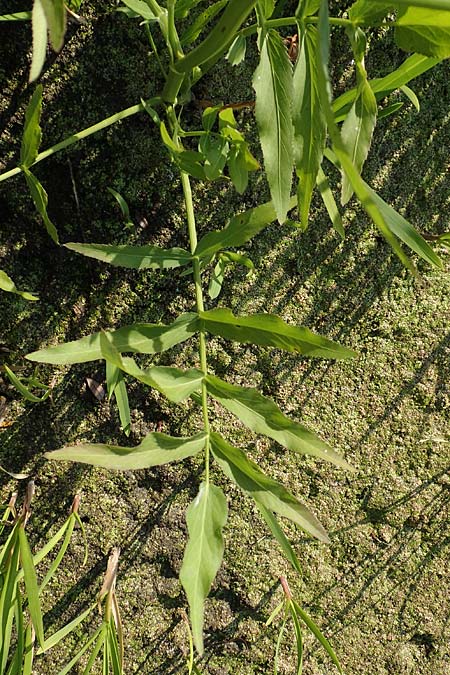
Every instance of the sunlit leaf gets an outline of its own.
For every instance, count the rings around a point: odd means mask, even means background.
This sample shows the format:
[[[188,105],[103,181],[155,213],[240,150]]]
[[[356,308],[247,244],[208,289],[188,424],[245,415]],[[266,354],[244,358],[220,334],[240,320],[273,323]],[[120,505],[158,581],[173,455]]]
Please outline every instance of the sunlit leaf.
[[[227,502],[222,490],[210,483],[202,483],[197,496],[187,509],[186,516],[189,538],[186,548],[180,573],[180,580],[188,598],[194,643],[199,654],[203,654],[203,638],[204,602],[210,590],[211,585],[221,564],[222,560],[224,547],[222,531],[227,519]]]
[[[43,623],[36,573],[31,552],[23,524],[19,528],[19,533],[20,557],[24,575],[24,579],[28,602],[29,609],[37,639],[41,647],[44,643],[44,634]]]
[[[304,426],[285,416],[274,402],[261,394],[255,389],[242,387],[228,383],[212,375],[208,375],[205,379],[208,393],[242,421],[252,431],[268,436],[290,450],[300,454],[308,454],[330,462],[348,470],[354,470],[344,459],[314,433]]]
[[[5,364],[3,366],[8,377],[11,382],[22,395],[26,399],[32,402],[37,403],[41,402],[47,399],[50,393],[50,388],[45,392],[42,397],[37,397],[25,386],[8,366]]]
[[[277,218],[280,223],[284,222],[290,206],[290,194],[292,181],[293,153],[292,98],[292,67],[283,40],[277,31],[269,30],[265,36],[261,52],[260,62],[254,74],[253,84],[256,94],[255,114],[264,158],[265,169]]]
[[[58,450],[45,453],[47,459],[79,462],[109,469],[122,471],[143,469],[185,459],[198,453],[204,448],[206,433],[201,433],[191,437],[173,437],[157,432],[153,432],[148,434],[137,447],[125,447],[106,444],[81,444],[73,446],[66,446]]]
[[[234,316],[229,308],[218,308],[213,310],[198,313],[204,330],[234,341],[270,346],[293,352],[298,352],[311,357],[320,357],[338,359],[346,359],[355,357],[355,352],[332,341],[316,334],[305,327],[292,326],[281,320],[278,316],[269,314],[256,314],[248,316]]]
[[[49,217],[47,211],[48,197],[45,190],[37,178],[25,167],[21,167],[35,205],[38,212],[42,218],[47,231],[50,236],[56,244],[59,244],[58,234],[56,229]]]
[[[236,66],[240,64],[245,59],[246,51],[246,45],[247,45],[245,36],[238,35],[233,42],[226,56],[226,58],[232,66]]]
[[[265,508],[291,520],[311,535],[324,542],[329,542],[328,536],[320,523],[314,515],[279,483],[273,479],[265,475],[255,463],[248,459],[243,451],[230,445],[218,434],[214,432],[211,435],[211,448],[215,458],[226,475],[258,503],[262,504]]]
[[[317,185],[324,204],[334,228],[342,239],[346,238],[341,216],[326,176],[321,166],[319,169],[317,176]]]
[[[125,5],[136,14],[144,19],[148,21],[153,21],[157,20],[157,17],[151,9],[148,3],[143,0],[121,0]]]
[[[157,324],[132,324],[107,333],[116,349],[120,352],[135,352],[147,354],[162,352],[186,340],[198,331],[200,326],[198,315],[193,313],[180,315],[171,325]],[[101,333],[99,332],[74,341],[47,348],[28,354],[26,358],[33,361],[56,364],[81,363],[101,359],[102,355],[100,340]]]
[[[322,159],[326,136],[326,123],[321,107],[318,89],[316,52],[317,46],[317,28],[310,26],[301,33],[298,58],[293,77],[293,113],[294,135],[294,156],[297,174],[299,179],[298,190],[298,198],[300,218],[303,228],[307,228],[311,198]]]
[[[191,254],[186,250],[179,248],[165,249],[154,246],[139,246],[71,243],[66,243],[66,248],[86,256],[117,266],[134,269],[164,269],[175,268],[187,264],[191,261]]]
[[[64,36],[66,28],[66,10],[64,0],[40,0],[42,3],[46,18],[49,32],[50,40],[53,50],[57,52],[60,51],[63,45]]]
[[[33,46],[32,53],[32,59],[29,78],[29,81],[32,82],[38,78],[40,74],[46,58],[47,40],[47,21],[43,5],[42,0],[34,0],[32,14],[32,42]]]
[[[28,292],[18,290],[15,284],[11,278],[2,270],[0,270],[0,288],[4,291],[13,293],[20,296],[25,299],[31,301],[36,301],[40,298],[36,295]]]
[[[322,645],[329,656],[338,669],[339,673],[343,673],[340,663],[334,651],[329,642],[322,633],[319,628],[299,605],[293,598],[291,601],[297,614],[320,643]]]
[[[443,59],[450,57],[450,6],[447,1],[445,9],[441,3],[442,9],[421,7],[406,7],[399,15],[396,22],[395,38],[398,46],[408,52],[417,52],[427,56]]]

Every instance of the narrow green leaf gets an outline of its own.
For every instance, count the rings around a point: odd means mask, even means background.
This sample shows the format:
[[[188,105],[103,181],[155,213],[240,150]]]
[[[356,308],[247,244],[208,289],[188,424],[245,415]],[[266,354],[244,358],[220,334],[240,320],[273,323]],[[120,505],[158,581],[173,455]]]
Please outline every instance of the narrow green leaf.
[[[194,21],[184,32],[180,37],[180,41],[182,46],[188,45],[194,42],[199,37],[203,30],[222,9],[227,4],[228,0],[219,0],[210,5],[202,12],[198,15]]]
[[[29,81],[32,82],[38,78],[40,74],[46,58],[47,40],[47,21],[43,5],[42,0],[34,0],[32,14],[32,59],[29,78]]]
[[[3,21],[22,21],[31,20],[32,16],[32,12],[15,12],[17,13],[13,13],[0,15],[0,22]]]
[[[20,154],[20,164],[28,168],[33,164],[36,159],[42,136],[40,125],[40,119],[42,107],[42,85],[38,85],[35,90],[25,112],[25,122]]]
[[[179,248],[165,249],[154,246],[140,246],[68,243],[64,245],[69,249],[85,256],[89,257],[117,266],[133,269],[165,269],[174,268],[188,264],[191,260],[191,254],[186,250]]]
[[[46,18],[52,47],[54,51],[58,52],[62,49],[66,28],[66,10],[64,0],[41,0]]]
[[[56,229],[49,217],[47,211],[48,197],[45,190],[37,178],[26,167],[21,167],[23,172],[34,203],[38,212],[42,218],[47,231],[50,236],[56,244],[59,244],[58,234]]]
[[[262,516],[277,542],[278,542],[284,555],[295,571],[302,575],[302,570],[300,564],[291,543],[285,534],[277,520],[276,516],[261,503],[257,501],[257,506]]]
[[[26,399],[32,402],[38,403],[43,401],[47,399],[50,394],[50,389],[47,390],[42,397],[38,397],[33,394],[16,376],[12,370],[10,370],[8,366],[4,364],[4,369],[8,377],[11,382],[22,395]]]
[[[212,375],[207,375],[206,380],[207,392],[242,421],[252,431],[268,436],[288,449],[297,453],[311,455],[330,462],[347,470],[354,470],[344,459],[314,433],[302,425],[286,417],[272,400],[263,396],[255,389],[242,387],[228,383]]]
[[[294,135],[294,156],[297,174],[299,179],[298,190],[298,198],[300,218],[303,228],[307,228],[312,193],[316,182],[318,173],[322,160],[326,137],[326,123],[321,107],[318,89],[316,52],[317,46],[317,29],[313,26],[309,26],[301,33],[298,58],[293,77],[293,113]]]
[[[208,293],[211,299],[216,299],[220,293],[222,287],[226,265],[225,261],[222,259],[220,257],[214,268],[210,281],[208,289]]]
[[[227,502],[222,490],[210,483],[202,483],[197,496],[187,509],[186,518],[189,536],[180,573],[180,580],[188,598],[194,644],[199,654],[203,653],[204,602],[210,590],[211,585],[222,562],[224,546],[222,531],[227,519]]]
[[[162,366],[154,366],[142,371],[132,358],[122,357],[119,351],[115,348],[110,335],[103,333],[100,338],[101,352],[102,356],[107,362],[107,380],[108,378],[108,364],[127,373],[141,382],[155,388],[162,393],[170,400],[177,403],[183,400],[196,391],[200,390],[204,372],[194,368],[186,371],[177,368]],[[109,374],[114,389],[117,383],[117,376],[113,373]]]
[[[36,635],[39,645],[43,647],[44,641],[44,633],[42,615],[39,597],[39,590],[32,556],[25,531],[24,527],[22,524],[19,528],[19,533],[20,557],[24,575],[24,579],[28,602],[28,606]]]
[[[401,90],[414,106],[416,108],[417,112],[420,112],[420,103],[418,98],[414,91],[408,86],[404,85],[400,87]]]
[[[41,594],[43,590],[51,580],[55,574],[66,552],[71,540],[76,519],[73,513],[66,522],[65,536],[62,545],[40,585],[39,592]],[[33,557],[33,563],[35,566],[35,560]]]
[[[394,114],[404,106],[404,102],[399,102],[392,104],[378,110],[378,120],[380,120],[384,118]]]
[[[98,645],[99,638],[104,634],[104,625],[102,624],[89,639],[66,666],[58,672],[58,675],[67,675],[71,672],[73,667],[77,664],[84,654],[94,642]],[[101,643],[100,646],[95,655],[96,656],[101,647]],[[86,673],[86,670],[83,672]]]
[[[293,132],[291,108],[292,104],[292,66],[282,39],[276,30],[269,30],[264,38],[260,61],[253,78],[253,87],[256,93],[255,115],[258,127],[265,167],[271,194],[278,221],[283,223],[289,210],[293,163]]]
[[[334,228],[343,240],[345,237],[345,231],[343,225],[341,216],[326,176],[321,166],[319,168],[317,178],[317,185],[324,204]]]
[[[77,628],[97,606],[97,602],[82,613],[51,636],[45,640],[43,645],[37,651],[37,655],[42,654],[54,647],[63,639]]]
[[[121,425],[121,428],[127,437],[130,433],[131,420],[128,396],[125,382],[121,372],[119,370],[119,375],[118,380],[114,389],[114,395],[117,403]]]
[[[116,349],[120,352],[134,352],[148,354],[162,352],[186,340],[199,330],[200,324],[197,314],[188,313],[179,316],[173,323],[168,325],[160,324],[134,324],[107,333]],[[101,333],[99,332],[73,342],[65,343],[28,354],[26,358],[33,361],[57,364],[82,363],[103,358],[101,348],[100,339]]]
[[[200,137],[199,146],[199,150],[202,154],[205,160],[204,167],[205,175],[208,180],[214,180],[221,175],[226,164],[229,146],[226,138],[214,136],[208,133]]]
[[[2,580],[3,584],[1,589],[0,600],[0,664],[2,673],[6,665],[11,642],[12,624],[14,616],[14,602],[17,591],[17,571],[19,556],[18,535],[19,523],[13,528],[11,540],[6,543],[5,548],[2,552],[2,558],[6,560],[6,569],[2,569]],[[4,555],[7,549],[7,557]]]
[[[23,669],[20,675],[32,675],[33,668],[34,654],[34,642],[33,629],[30,623],[26,629],[25,636],[25,654],[23,666]]]
[[[24,620],[21,590],[19,584],[16,584],[16,597],[14,607],[14,618],[16,626],[16,634],[17,644],[12,662],[8,670],[7,675],[23,675],[22,666],[25,648],[25,633]]]
[[[393,3],[388,1],[379,2],[375,2],[372,0],[358,0],[348,9],[349,18],[357,24],[371,26],[381,23],[386,16],[393,8]]]
[[[297,352],[312,357],[318,357],[338,359],[346,359],[356,357],[355,352],[335,342],[314,333],[305,327],[292,326],[281,320],[278,316],[269,314],[256,314],[242,317],[233,315],[229,308],[218,308],[217,309],[201,312],[199,314],[203,330],[237,342],[248,343],[270,346],[293,352]]]
[[[296,675],[302,675],[303,669],[303,639],[301,625],[298,617],[296,611],[295,606],[291,600],[288,605],[292,619],[293,620],[297,654],[297,666]]]
[[[245,60],[247,42],[245,36],[238,35],[233,42],[227,53],[226,58],[232,66],[236,66]]]
[[[339,673],[343,674],[343,672],[338,659],[328,640],[323,635],[319,628],[299,605],[293,598],[291,601],[297,614],[324,648],[331,659],[338,669]]]
[[[83,675],[87,675],[91,673],[95,662],[100,651],[105,648],[105,644],[107,639],[108,631],[108,624],[105,622],[103,622],[92,652],[91,653],[87,663],[83,671]]]
[[[36,301],[40,298],[36,295],[28,292],[18,290],[15,284],[11,278],[2,270],[0,270],[0,288],[4,291],[13,293],[20,296],[25,299],[31,301]]]
[[[122,670],[119,653],[119,647],[116,632],[115,625],[112,617],[109,626],[108,638],[109,658],[112,668],[113,675],[122,675]],[[106,673],[109,675],[109,668]]]
[[[386,96],[393,91],[398,89],[423,73],[432,68],[441,60],[437,58],[427,57],[420,54],[413,54],[404,61],[398,68],[382,78],[378,78],[368,81],[378,101]],[[336,117],[337,122],[342,115],[347,113],[356,97],[357,89],[353,88],[334,100],[332,107]]]
[[[442,59],[450,57],[450,6],[448,2],[442,9],[422,7],[406,7],[399,15],[396,22],[395,37],[397,45],[402,49],[408,52],[417,52],[427,56]]]
[[[279,671],[279,660],[282,642],[286,628],[287,622],[287,616],[283,621],[278,636],[275,650],[274,663],[274,675],[278,675]]]
[[[168,463],[174,461],[178,461],[194,455],[201,451],[204,447],[206,436],[203,432],[191,437],[172,437],[161,433],[155,432],[147,435],[137,447],[124,447],[105,444],[81,444],[73,446],[66,446],[58,450],[45,453],[45,457],[48,459],[78,462],[120,471],[143,469]]]
[[[351,35],[351,40],[356,62],[356,69],[358,86],[356,98],[342,126],[341,133],[344,148],[356,170],[360,173],[368,155],[377,118],[377,104],[375,96],[368,82],[364,62],[364,55],[366,47],[366,39],[362,29],[355,28]],[[342,178],[342,189],[341,202],[344,206],[350,199],[353,193],[352,183],[344,172]]]
[[[277,215],[272,202],[269,202],[244,212],[233,217],[223,229],[211,232],[205,235],[198,244],[194,254],[202,258],[207,258],[224,248],[240,246],[251,240],[254,236],[277,219]],[[297,201],[296,196],[290,198],[288,209],[294,208]]]
[[[114,197],[119,206],[123,216],[127,221],[130,221],[130,214],[128,205],[126,201],[122,195],[116,190],[110,187],[107,187],[108,192]]]
[[[216,460],[226,475],[246,493],[250,495],[258,504],[262,504],[265,508],[291,520],[307,532],[321,541],[328,543],[329,539],[321,524],[314,515],[279,483],[273,479],[266,476],[256,464],[247,458],[243,451],[230,445],[218,434],[214,432],[211,435],[211,448]]]
[[[373,202],[375,203],[391,232],[397,236],[402,241],[414,251],[423,259],[431,265],[441,269],[443,268],[443,263],[433,249],[414,227],[400,214],[391,206],[384,201],[376,192],[365,183],[365,186],[369,193]]]

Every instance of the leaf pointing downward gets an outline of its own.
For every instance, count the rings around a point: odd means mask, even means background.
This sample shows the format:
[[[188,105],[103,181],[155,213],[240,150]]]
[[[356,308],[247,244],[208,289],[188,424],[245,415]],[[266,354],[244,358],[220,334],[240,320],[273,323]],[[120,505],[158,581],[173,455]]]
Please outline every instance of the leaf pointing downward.
[[[226,499],[221,489],[211,484],[202,483],[197,496],[188,508],[186,517],[189,534],[189,538],[185,551],[182,567],[180,573],[180,580],[186,593],[189,603],[193,637],[194,643],[199,654],[203,654],[203,639],[204,603],[222,560],[224,547],[222,531],[227,519],[227,504]]]
[[[291,111],[292,93],[292,70],[290,61],[281,37],[275,30],[269,30],[263,42],[260,63],[254,74],[253,84],[256,94],[255,116],[258,126],[265,167],[271,194],[277,217],[281,224],[285,221],[289,207],[293,162],[293,132]]]

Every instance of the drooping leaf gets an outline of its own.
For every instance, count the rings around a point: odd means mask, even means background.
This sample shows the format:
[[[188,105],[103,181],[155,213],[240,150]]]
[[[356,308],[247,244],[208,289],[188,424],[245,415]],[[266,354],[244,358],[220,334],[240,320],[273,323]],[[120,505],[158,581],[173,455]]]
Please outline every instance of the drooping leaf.
[[[56,229],[49,217],[47,211],[48,197],[45,190],[37,178],[25,167],[21,167],[23,172],[34,203],[38,212],[42,218],[47,231],[50,236],[56,244],[59,244],[58,234]]]
[[[66,27],[66,10],[64,0],[41,0],[47,22],[51,44],[54,51],[59,52],[63,45],[64,38]]]
[[[284,532],[273,512],[267,508],[260,502],[256,502],[258,508],[262,516],[276,540],[279,544],[283,553],[295,571],[302,575],[302,570],[300,564],[291,543]]]
[[[42,2],[42,0],[34,0],[32,14],[32,59],[29,78],[29,81],[32,82],[38,78],[40,74],[46,58],[47,40],[47,21]]]
[[[206,436],[203,432],[191,437],[173,437],[157,432],[153,432],[148,434],[137,447],[124,447],[105,444],[81,444],[73,446],[66,446],[60,449],[44,453],[47,459],[78,462],[120,471],[135,470],[147,468],[181,460],[194,455],[201,451],[204,447]]]
[[[11,278],[2,270],[0,270],[0,288],[4,291],[13,293],[20,296],[25,299],[29,301],[36,301],[40,298],[36,295],[28,292],[18,290],[15,284]]]
[[[130,375],[139,381],[158,390],[170,400],[177,403],[188,397],[193,393],[200,390],[204,372],[194,368],[186,371],[176,368],[164,366],[153,366],[144,370],[140,368],[132,358],[122,356],[115,346],[112,339],[111,334],[102,333],[100,337],[101,356],[107,360],[107,373],[109,364]],[[111,381],[114,387],[116,383],[111,374]]]
[[[286,48],[281,37],[277,31],[269,30],[264,38],[259,65],[254,73],[253,84],[256,94],[255,115],[258,127],[265,168],[271,195],[278,221],[283,224],[290,206],[290,195],[292,180],[293,158],[292,95],[292,68]]]
[[[42,85],[38,85],[35,90],[26,110],[25,115],[24,133],[22,139],[20,155],[20,164],[28,168],[33,164],[37,156],[39,147],[41,142],[41,136],[40,119],[42,107]]]
[[[396,22],[395,37],[397,45],[402,49],[408,52],[417,52],[424,55],[441,59],[450,58],[450,6],[447,1],[446,7],[441,9],[420,7],[407,7],[400,12]]]
[[[431,265],[436,267],[442,270],[443,265],[442,261],[433,249],[414,227],[399,213],[391,206],[387,203],[369,186],[365,182],[365,186],[377,207],[382,214],[387,225],[391,231],[395,235],[415,252],[423,259]]]
[[[377,104],[375,96],[367,80],[367,75],[364,65],[364,57],[366,46],[366,38],[364,32],[356,27],[350,34],[353,49],[356,62],[357,85],[357,96],[342,126],[341,133],[344,148],[356,170],[360,173],[368,155],[377,118]],[[344,171],[342,178],[342,189],[341,202],[344,206],[350,199],[353,193],[353,186]]]
[[[130,433],[131,418],[126,384],[121,372],[119,369],[116,384],[114,388],[114,394],[117,404],[122,429],[127,437]]]
[[[321,108],[318,90],[316,48],[317,50],[317,29],[313,26],[309,26],[301,33],[298,58],[293,77],[293,114],[294,136],[294,156],[297,175],[299,179],[298,190],[298,201],[300,217],[303,228],[307,228],[311,198],[322,159],[326,136],[326,122]]]
[[[44,641],[44,645],[37,650],[37,655],[44,653],[55,646],[65,637],[75,630],[97,606],[97,602],[82,613]]]
[[[400,89],[410,101],[416,109],[418,113],[419,111],[420,113],[420,102],[417,96],[413,90],[408,86],[404,85],[399,88]]]
[[[36,573],[31,552],[23,524],[19,528],[19,535],[20,557],[24,575],[24,579],[28,602],[28,605],[36,636],[40,646],[42,647],[44,643],[44,634],[43,623]]]
[[[194,255],[204,258],[208,258],[222,249],[232,247],[238,247],[249,241],[277,218],[276,212],[272,202],[269,202],[234,216],[222,230],[214,231],[207,234],[199,241]],[[296,197],[291,197],[289,202],[288,209],[294,208],[296,204]]]
[[[65,244],[65,247],[80,254],[117,266],[134,269],[165,269],[174,268],[188,264],[191,260],[191,254],[186,250],[179,248],[165,249],[154,246],[139,246],[71,243]]]
[[[225,338],[240,342],[270,346],[293,352],[298,352],[311,357],[321,357],[339,359],[353,358],[356,354],[351,350],[321,336],[315,334],[306,327],[292,326],[281,320],[278,316],[269,314],[258,314],[242,317],[233,315],[229,308],[219,308],[199,313],[203,329],[215,335],[219,335]]]
[[[349,470],[354,470],[344,459],[314,433],[302,425],[286,417],[274,402],[261,394],[255,389],[242,387],[228,383],[212,375],[208,375],[205,379],[208,393],[242,421],[252,431],[268,436],[290,450],[300,454],[308,454],[331,462],[336,465]]]
[[[304,530],[321,541],[329,542],[328,536],[320,523],[314,515],[279,483],[273,479],[265,475],[253,461],[249,460],[243,451],[230,445],[219,434],[211,432],[211,448],[215,458],[226,475],[246,493],[250,495],[257,503],[269,510],[289,519],[298,525]]]
[[[162,352],[184,341],[196,333],[199,329],[200,324],[197,313],[188,313],[179,316],[173,323],[168,325],[160,324],[132,324],[107,333],[115,347],[120,352],[142,353],[146,354]],[[64,364],[81,363],[101,359],[102,355],[100,340],[101,333],[95,333],[79,340],[50,347],[28,354],[26,358],[33,361],[56,364]]]
[[[345,237],[345,231],[343,225],[341,216],[326,176],[321,166],[319,168],[317,179],[317,185],[324,204],[334,228],[343,240]]]
[[[199,654],[203,653],[203,638],[204,602],[210,590],[211,585],[221,564],[222,560],[224,547],[222,531],[227,519],[227,502],[222,490],[210,483],[201,483],[198,494],[187,510],[186,517],[189,535],[189,539],[186,547],[180,574],[180,580],[188,598],[194,644]]]

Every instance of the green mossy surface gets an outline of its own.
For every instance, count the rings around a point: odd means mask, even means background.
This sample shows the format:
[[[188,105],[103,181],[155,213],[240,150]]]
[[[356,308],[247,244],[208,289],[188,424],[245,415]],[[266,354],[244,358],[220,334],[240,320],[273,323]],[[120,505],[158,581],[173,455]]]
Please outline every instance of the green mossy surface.
[[[331,229],[318,197],[314,198],[308,232],[274,224],[242,250],[253,259],[257,271],[247,279],[244,270],[229,271],[219,303],[240,313],[275,312],[292,324],[303,324],[358,351],[358,359],[344,363],[309,360],[263,348],[233,344],[213,337],[207,346],[211,370],[233,382],[256,387],[276,401],[285,412],[315,430],[356,466],[354,474],[290,453],[266,439],[252,435],[212,401],[213,425],[312,508],[330,533],[331,546],[314,543],[288,523],[284,524],[303,566],[302,578],[292,574],[251,503],[213,467],[213,480],[225,489],[230,508],[224,560],[206,606],[206,655],[199,668],[210,675],[272,674],[277,629],[264,624],[281,597],[278,576],[284,573],[300,602],[332,641],[347,675],[446,675],[450,670],[449,585],[450,406],[449,257],[443,248],[444,271],[434,271],[419,262],[421,280],[409,277],[354,200],[345,212],[346,239],[342,242]],[[12,471],[29,471],[38,487],[28,533],[36,549],[61,525],[75,493],[82,492],[81,512],[89,542],[88,564],[82,568],[83,540],[78,529],[63,567],[45,597],[45,625],[50,633],[88,606],[98,593],[111,547],[121,547],[118,594],[124,621],[127,673],[184,674],[187,655],[186,601],[178,580],[186,538],[185,509],[196,493],[203,469],[199,458],[147,471],[123,474],[44,460],[43,453],[80,440],[133,445],[154,429],[177,435],[193,433],[201,421],[193,403],[174,405],[132,381],[129,387],[133,431],[128,439],[121,433],[115,405],[97,401],[86,388],[85,377],[105,381],[102,362],[66,367],[39,366],[39,378],[53,386],[52,398],[38,405],[23,401],[3,377],[0,392],[7,401],[6,425],[0,431],[1,465]],[[0,294],[1,358],[27,376],[33,370],[21,356],[42,346],[137,321],[168,322],[194,305],[193,283],[178,273],[131,272],[107,267],[52,244],[34,211],[22,177],[18,176],[0,185],[0,267],[12,275],[18,287],[39,293],[39,303],[29,303],[5,293]],[[49,192],[49,211],[63,241],[152,243],[164,246],[187,246],[181,186],[147,114],[139,114],[37,165],[36,174]],[[43,148],[159,91],[161,80],[139,24],[111,11],[116,4],[86,2],[84,26],[70,25],[65,47],[44,72]],[[412,83],[423,105],[419,114],[408,102],[397,116],[380,121],[364,177],[421,230],[435,235],[448,229],[448,148],[450,144],[448,62]],[[3,167],[14,167],[21,136],[24,108],[34,88],[27,85],[30,26],[1,24],[0,69],[2,84],[0,155]],[[223,183],[194,185],[199,233],[222,226],[231,213],[267,200],[267,185],[259,172],[242,198]],[[196,99],[232,102],[252,99],[251,78],[257,52],[251,47],[248,61],[234,69],[223,63],[195,88]],[[372,78],[385,73],[405,57],[374,33],[367,67]],[[35,663],[37,675],[54,675],[86,635],[87,627]],[[333,32],[333,76],[337,92],[352,81],[351,59],[343,34]],[[323,651],[306,635],[305,675],[331,675],[334,671]],[[195,340],[160,357],[163,364],[199,365]],[[117,189],[127,199],[135,229],[127,231],[107,186]],[[294,673],[294,638],[289,632],[282,651],[280,674]],[[199,128],[200,112],[194,101],[184,111],[185,128]],[[249,140],[256,140],[250,110],[236,115]],[[5,500],[18,484],[2,475],[2,495]],[[23,10],[11,1],[5,11]],[[339,177],[329,168],[334,187]]]

